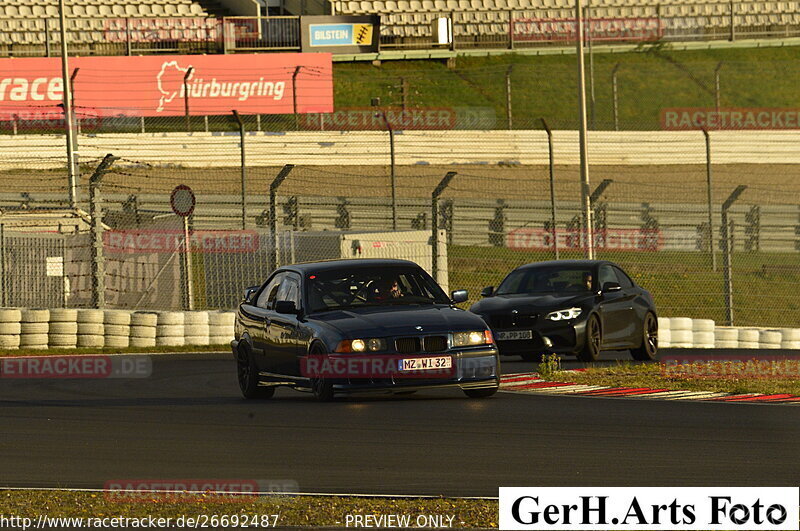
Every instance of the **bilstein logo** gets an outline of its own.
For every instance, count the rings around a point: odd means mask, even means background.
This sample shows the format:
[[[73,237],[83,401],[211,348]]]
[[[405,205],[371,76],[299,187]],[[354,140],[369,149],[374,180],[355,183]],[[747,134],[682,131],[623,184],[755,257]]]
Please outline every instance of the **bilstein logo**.
[[[270,97],[275,101],[283,99],[285,89],[285,81],[268,81],[263,77],[247,81],[218,81],[215,76],[208,80],[195,76],[197,70],[193,68],[186,81],[190,98],[235,98],[239,101],[246,101],[252,97]],[[192,65],[181,67],[178,61],[165,61],[156,77],[160,97],[157,112],[162,112],[165,106],[177,98],[183,99],[186,94],[184,84],[184,78]]]

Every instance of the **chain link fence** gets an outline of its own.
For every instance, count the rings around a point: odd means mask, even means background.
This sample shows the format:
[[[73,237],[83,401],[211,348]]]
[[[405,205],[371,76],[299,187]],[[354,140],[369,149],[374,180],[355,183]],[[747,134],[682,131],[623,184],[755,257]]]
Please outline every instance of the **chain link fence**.
[[[67,210],[62,136],[26,135],[13,139],[20,156],[2,159],[2,296],[6,305],[91,306],[96,303],[95,241],[89,216],[89,181],[106,152],[120,157],[100,180],[105,305],[127,308],[231,308],[245,286],[260,283],[277,264],[344,257],[392,256],[418,260],[450,289],[467,288],[474,302],[483,286],[497,285],[512,268],[531,261],[584,257],[576,132],[554,131],[549,143],[546,131],[396,131],[392,137],[384,131],[246,133],[243,166],[241,139],[236,133],[80,134],[79,212]],[[800,159],[796,154],[800,135],[794,132],[710,131],[707,142],[702,132],[590,132],[589,147],[595,257],[616,261],[655,296],[661,315],[703,318],[739,325],[792,326],[800,325],[800,308],[792,289],[800,277],[800,210],[797,187]],[[171,212],[170,194],[179,183],[192,187],[197,203],[187,222],[190,253],[186,253],[183,219]]]

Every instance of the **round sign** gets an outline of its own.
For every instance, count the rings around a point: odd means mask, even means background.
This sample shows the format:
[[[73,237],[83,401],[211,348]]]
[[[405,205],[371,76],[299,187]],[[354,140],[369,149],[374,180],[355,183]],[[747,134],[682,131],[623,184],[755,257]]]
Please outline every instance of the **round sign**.
[[[179,216],[188,216],[192,214],[196,203],[196,199],[192,190],[189,186],[181,184],[175,187],[171,194],[170,201],[173,212]]]

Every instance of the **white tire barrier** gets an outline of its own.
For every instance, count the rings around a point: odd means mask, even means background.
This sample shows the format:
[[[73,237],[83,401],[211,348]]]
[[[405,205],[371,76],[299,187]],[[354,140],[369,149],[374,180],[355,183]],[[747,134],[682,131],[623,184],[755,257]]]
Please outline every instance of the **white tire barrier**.
[[[800,341],[786,341],[781,343],[781,348],[784,349],[800,350]]]
[[[21,332],[21,324],[19,320],[15,322],[0,322],[0,335],[19,335]]]
[[[236,313],[231,311],[215,311],[209,313],[209,345],[223,345],[227,346],[234,338],[234,332]]]
[[[209,325],[209,312],[205,311],[188,311],[184,313],[184,325]]]
[[[77,322],[77,331],[78,335],[96,335],[103,336],[105,332],[104,324],[102,322],[98,323],[90,322]]]
[[[19,322],[22,320],[22,314],[21,310],[14,308],[0,308],[0,322],[4,323],[8,323]]]
[[[31,349],[35,350],[46,349],[48,348],[48,333],[42,334],[20,334],[20,348]]]
[[[97,309],[79,309],[77,316],[77,322],[80,324],[104,324],[104,311]]]
[[[156,346],[181,346],[185,345],[184,328],[184,312],[165,311],[158,313],[156,330]]]
[[[80,332],[77,336],[77,347],[82,348],[101,348],[105,346],[105,340],[104,335],[100,334],[80,334]]]
[[[185,339],[183,335],[179,336],[164,336],[156,337],[156,346],[168,346],[166,347],[175,346],[185,346]]]
[[[141,337],[131,336],[130,341],[130,347],[141,348],[151,348],[156,346],[156,340],[155,336],[151,337]]]
[[[739,344],[738,340],[733,341],[723,340],[716,340],[715,344],[715,348],[726,349],[736,349],[740,348],[740,344]]]
[[[694,346],[693,339],[694,341],[692,329],[676,329],[672,328],[671,331],[671,346],[674,348],[690,348]]]
[[[131,339],[138,338],[155,339],[156,335],[156,326],[130,326],[130,335]]]
[[[128,348],[130,344],[130,340],[129,336],[111,335],[105,335],[104,338],[105,343],[105,347],[114,348]]]
[[[695,332],[714,332],[715,326],[715,321],[708,319],[692,319],[692,330]]]
[[[759,330],[755,328],[740,328],[739,331],[738,339],[740,343],[754,343],[757,345],[759,341]],[[741,347],[744,348],[750,348],[748,347]]]
[[[663,328],[659,327],[658,334],[658,344],[659,348],[667,348],[671,347],[671,330],[668,328]]]
[[[175,311],[162,311],[157,314],[157,325],[184,325],[184,313]]]
[[[759,344],[756,340],[756,342],[748,341],[741,341],[741,340],[737,343],[739,343],[739,347],[737,348],[746,349],[757,349],[759,348]]]
[[[760,330],[759,333],[759,347],[765,349],[780,349],[781,340],[782,336],[780,331],[776,330]]]
[[[674,317],[670,319],[670,329],[673,331],[692,331],[693,327],[692,318]]]
[[[112,348],[128,348],[130,343],[130,332],[131,312],[124,310],[104,310],[104,337],[105,347]]]
[[[131,317],[130,325],[140,327],[153,327],[157,326],[158,314],[154,312],[134,312]]]
[[[77,317],[78,313],[76,309],[57,308],[49,310],[49,320],[48,343],[49,347],[62,348],[73,348],[77,346]]]
[[[220,326],[228,326],[233,327],[235,323],[236,312],[231,311],[213,311],[208,313],[209,319],[209,325],[213,327]]]
[[[714,348],[715,344],[715,335],[713,331],[709,332],[707,331],[692,331],[693,341],[693,348]]]
[[[131,312],[124,310],[104,310],[104,323],[107,325],[118,325],[129,326],[131,321]]]
[[[20,326],[21,330],[20,335],[20,348],[33,349],[46,349],[48,345],[49,321],[50,312],[46,309],[22,309],[20,315],[21,321]]]
[[[780,328],[781,338],[781,342],[790,342],[794,341],[795,342],[800,341],[800,328]]]
[[[20,345],[20,334],[0,334],[0,349],[18,349]]]

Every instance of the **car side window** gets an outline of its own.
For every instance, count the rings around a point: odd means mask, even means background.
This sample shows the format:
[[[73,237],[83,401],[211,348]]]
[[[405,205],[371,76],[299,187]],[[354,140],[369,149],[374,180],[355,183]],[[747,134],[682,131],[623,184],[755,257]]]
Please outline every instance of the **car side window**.
[[[296,307],[300,308],[299,295],[299,280],[293,275],[286,275],[278,290],[276,300],[285,301],[290,301],[294,302]]]
[[[606,282],[619,282],[619,281],[611,266],[607,265],[602,265],[599,269],[598,282],[598,286],[601,290]]]
[[[272,305],[276,299],[278,292],[278,290],[282,282],[286,277],[286,273],[280,273],[273,277],[259,295],[256,304],[260,308],[267,309],[271,309]]]
[[[633,288],[634,284],[633,282],[627,274],[619,268],[615,267],[614,268],[618,281],[623,289]]]

